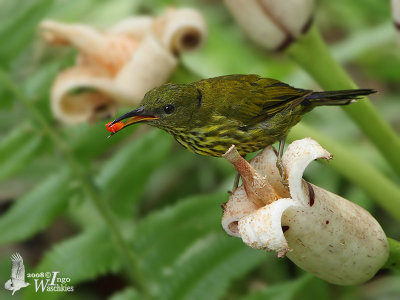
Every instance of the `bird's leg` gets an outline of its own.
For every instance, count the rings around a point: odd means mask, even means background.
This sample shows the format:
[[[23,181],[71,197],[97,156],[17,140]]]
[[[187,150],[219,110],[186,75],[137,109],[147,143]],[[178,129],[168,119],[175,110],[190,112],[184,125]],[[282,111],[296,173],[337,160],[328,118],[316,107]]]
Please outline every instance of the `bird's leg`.
[[[228,190],[228,194],[232,195],[235,190],[238,187],[240,178],[240,174],[237,172],[235,178],[232,190]]]
[[[237,173],[236,174],[234,182],[232,191],[235,191],[233,190],[237,189],[238,185],[239,185],[240,175],[241,174]]]
[[[277,159],[276,163],[276,167],[278,168],[281,178],[281,180],[282,184],[286,187],[288,187],[288,183],[286,177],[285,171],[282,162],[282,157],[285,143],[286,137],[283,138],[279,140],[279,150]]]

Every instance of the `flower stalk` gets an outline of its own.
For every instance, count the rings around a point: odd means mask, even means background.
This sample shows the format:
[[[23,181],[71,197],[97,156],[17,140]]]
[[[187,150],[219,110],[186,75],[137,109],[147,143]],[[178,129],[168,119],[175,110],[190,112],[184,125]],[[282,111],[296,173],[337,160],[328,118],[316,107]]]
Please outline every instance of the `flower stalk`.
[[[388,240],[390,248],[389,258],[388,259],[383,267],[383,268],[388,269],[400,270],[400,242],[396,240],[389,238],[388,239]]]
[[[287,50],[287,54],[314,78],[314,79],[324,90],[347,89],[353,89],[358,87],[341,66],[335,60],[331,54],[326,44],[322,38],[316,26],[311,26],[309,32],[299,38],[297,42],[292,44]],[[366,98],[358,102],[348,106],[341,107],[359,127],[379,150],[396,173],[400,175],[400,145],[400,139],[398,136],[377,111],[369,100]]]

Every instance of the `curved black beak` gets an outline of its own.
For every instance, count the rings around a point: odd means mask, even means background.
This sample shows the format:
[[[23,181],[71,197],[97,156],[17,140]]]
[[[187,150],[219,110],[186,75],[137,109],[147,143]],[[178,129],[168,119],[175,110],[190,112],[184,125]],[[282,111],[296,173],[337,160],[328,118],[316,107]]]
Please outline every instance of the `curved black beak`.
[[[159,117],[146,113],[143,107],[138,107],[138,108],[118,117],[118,118],[107,124],[107,130],[108,130],[113,134],[130,125],[132,125],[143,121],[154,120],[159,118]],[[116,124],[120,126],[112,126]],[[125,121],[124,122],[125,119],[129,119]]]
[[[111,122],[110,126],[125,119],[130,118],[128,121],[124,122],[125,123],[125,127],[132,124],[137,123],[141,121],[157,119],[159,118],[156,116],[150,115],[145,113],[145,111],[143,107],[138,107],[136,109],[124,114]]]

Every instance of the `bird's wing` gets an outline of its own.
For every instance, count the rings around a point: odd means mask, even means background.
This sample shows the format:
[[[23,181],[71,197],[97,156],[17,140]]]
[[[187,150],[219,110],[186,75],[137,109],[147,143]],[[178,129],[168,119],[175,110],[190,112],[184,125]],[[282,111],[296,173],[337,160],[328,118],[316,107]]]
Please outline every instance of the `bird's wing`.
[[[301,103],[306,95],[310,94],[311,90],[298,89],[277,80],[273,80],[266,78],[261,78],[256,81],[256,85],[253,85],[254,91],[251,92],[259,96],[254,96],[254,100],[250,99],[250,102],[254,101],[257,106],[261,108],[261,112],[257,115],[253,116],[249,123],[257,123],[267,119],[274,115],[287,109],[293,108]]]
[[[25,270],[22,257],[21,257],[19,253],[16,253],[11,256],[12,265],[11,276],[12,280],[13,279],[25,280]]]
[[[297,105],[304,99],[301,99],[311,91],[308,90],[298,89],[277,80],[268,78],[262,78],[257,75],[230,75],[214,78],[212,82],[207,82],[205,88],[209,90],[218,91],[213,100],[223,104],[218,105],[219,113],[224,115],[228,114],[228,118],[235,119],[243,124],[243,126],[249,126],[261,122],[286,109]]]

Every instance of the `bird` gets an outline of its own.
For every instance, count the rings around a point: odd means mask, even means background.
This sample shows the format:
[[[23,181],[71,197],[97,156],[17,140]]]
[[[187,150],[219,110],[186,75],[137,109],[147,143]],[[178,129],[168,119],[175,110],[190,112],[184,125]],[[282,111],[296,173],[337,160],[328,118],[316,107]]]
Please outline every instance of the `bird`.
[[[25,282],[25,270],[22,257],[19,253],[14,253],[11,257],[12,264],[11,277],[5,284],[5,289],[12,291],[12,295],[14,295],[14,293],[22,288],[26,287],[30,285],[30,283]]]
[[[146,93],[142,101],[137,108],[125,114],[106,124],[107,130],[111,132],[110,136],[128,126],[142,122],[159,128],[170,134],[184,147],[197,154],[209,156],[220,157],[234,144],[242,156],[259,150],[279,141],[279,149],[277,161],[277,166],[284,182],[284,172],[281,159],[287,135],[291,128],[301,120],[302,116],[316,107],[326,105],[346,105],[356,100],[360,97],[376,92],[371,89],[361,89],[326,91],[315,91],[307,89],[296,88],[278,80],[270,78],[266,78],[253,74],[236,74],[204,79],[189,84],[167,83],[153,89]]]

